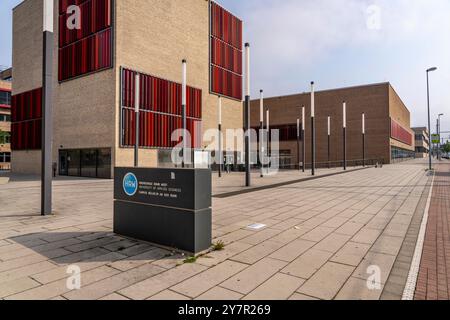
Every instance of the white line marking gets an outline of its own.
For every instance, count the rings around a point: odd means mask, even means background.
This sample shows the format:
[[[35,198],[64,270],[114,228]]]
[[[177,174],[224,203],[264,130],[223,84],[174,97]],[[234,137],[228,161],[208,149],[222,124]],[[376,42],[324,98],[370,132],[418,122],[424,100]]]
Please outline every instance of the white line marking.
[[[422,257],[424,243],[427,226],[428,222],[429,212],[435,177],[435,172],[433,172],[433,177],[427,202],[421,226],[419,233],[415,251],[408,277],[406,285],[404,291],[403,295],[402,300],[413,300],[414,298],[419,270]]]

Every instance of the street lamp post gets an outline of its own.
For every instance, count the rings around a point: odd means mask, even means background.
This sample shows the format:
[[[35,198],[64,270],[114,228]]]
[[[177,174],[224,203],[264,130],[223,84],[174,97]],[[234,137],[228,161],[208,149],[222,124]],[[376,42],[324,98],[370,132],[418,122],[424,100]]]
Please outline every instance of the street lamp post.
[[[136,73],[135,80],[135,138],[134,159],[134,166],[137,167],[139,166],[139,155],[140,135],[140,113],[139,115],[140,109],[140,77],[139,73]]]
[[[441,138],[440,140],[441,132],[441,119],[440,121],[441,116],[444,116],[444,114],[442,113],[438,115],[437,133],[439,137],[438,148],[438,160],[441,161]]]
[[[429,80],[429,73],[438,70],[436,69],[438,68],[434,67],[426,70],[427,80],[427,97],[428,115],[428,128],[430,136],[431,134],[431,125],[430,106],[430,99]],[[429,169],[431,172],[432,168],[432,154],[430,149],[429,156]]]
[[[251,186],[250,163],[250,44],[246,42],[245,46],[246,68],[245,77],[246,91],[245,100],[244,104],[245,104],[244,112],[245,112],[244,118],[245,124],[244,122],[245,140],[245,169],[246,171],[245,176],[246,186],[249,187]]]
[[[183,58],[182,63],[182,125],[183,133],[182,131],[183,139],[182,161],[182,168],[185,168],[186,162],[186,146],[187,140],[186,142],[187,134],[186,136],[187,126],[187,116],[186,112],[187,96],[187,60]]]
[[[43,93],[42,98],[43,113],[42,122],[42,140],[41,177],[41,216],[52,214],[52,102],[53,56],[53,44],[54,40],[53,25],[53,0],[44,0],[43,5],[43,57],[42,80]]]
[[[259,144],[260,164],[261,169],[260,176],[261,178],[264,177],[264,158],[263,160],[264,154],[264,144],[263,140],[264,134],[264,97],[263,90],[260,90],[260,125]]]
[[[218,174],[220,179],[222,176],[222,162],[223,157],[222,152],[222,99],[220,95],[218,98]]]
[[[311,82],[311,165],[311,171],[313,177],[315,174],[315,97],[314,86],[314,82]]]
[[[305,106],[303,106],[302,109],[302,172],[304,173],[306,169],[306,162],[305,164],[306,158],[306,152],[305,133],[305,126],[306,122],[305,113]]]
[[[267,107],[266,112],[266,120],[267,138],[267,157],[268,161],[267,168],[267,172],[269,175],[269,171],[271,163],[270,146],[271,139],[270,130],[270,112],[269,107]]]
[[[329,115],[327,120],[328,127],[327,125],[328,133],[327,139],[328,141],[327,153],[328,165],[328,169],[330,169],[330,145],[331,127],[331,118]]]
[[[346,130],[347,124],[346,107],[346,103],[344,100],[343,105],[343,169],[346,170],[347,170],[347,166],[346,149]]]
[[[365,125],[365,113],[362,113],[362,157],[363,167],[365,167],[365,130],[366,132]]]
[[[301,169],[301,165],[300,156],[301,158],[300,152],[301,154],[300,147],[300,139],[301,133],[300,122],[300,118],[297,118],[297,148],[298,164],[298,168],[299,172]]]

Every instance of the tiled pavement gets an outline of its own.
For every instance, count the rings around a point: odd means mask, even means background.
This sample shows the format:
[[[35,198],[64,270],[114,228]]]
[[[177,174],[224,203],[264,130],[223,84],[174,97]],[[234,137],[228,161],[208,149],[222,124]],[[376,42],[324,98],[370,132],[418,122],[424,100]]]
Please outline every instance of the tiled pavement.
[[[13,181],[0,187],[0,299],[263,299],[379,299],[401,249],[417,208],[429,182],[424,163],[414,162],[369,169],[236,196],[224,199],[213,199],[213,229],[214,241],[222,240],[226,245],[225,250],[210,253],[191,264],[183,264],[184,256],[140,242],[123,238],[112,233],[112,183],[108,181],[86,180],[67,180],[55,182],[54,195],[55,216],[42,218],[35,215],[39,207],[39,190],[36,181]],[[69,290],[66,285],[69,265],[76,265],[81,268],[81,290]],[[377,266],[381,273],[375,277],[375,290],[369,290],[367,284],[369,267]],[[248,230],[246,226],[255,222],[266,224],[268,228],[258,231]]]
[[[450,163],[446,162],[436,166],[436,176],[431,201],[427,228],[425,238],[422,259],[419,271],[415,296],[415,300],[448,300],[450,296]]]

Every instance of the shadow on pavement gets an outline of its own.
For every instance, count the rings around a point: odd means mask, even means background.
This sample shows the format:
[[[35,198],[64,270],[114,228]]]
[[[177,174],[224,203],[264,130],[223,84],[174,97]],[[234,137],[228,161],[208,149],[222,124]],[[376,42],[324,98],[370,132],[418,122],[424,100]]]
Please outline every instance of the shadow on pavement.
[[[50,232],[34,233],[9,238],[10,242],[18,244],[39,254],[58,264],[67,264],[87,262],[109,262],[121,260],[143,261],[148,260],[163,260],[180,259],[180,253],[155,246],[149,243],[137,240],[122,237],[111,232]]]

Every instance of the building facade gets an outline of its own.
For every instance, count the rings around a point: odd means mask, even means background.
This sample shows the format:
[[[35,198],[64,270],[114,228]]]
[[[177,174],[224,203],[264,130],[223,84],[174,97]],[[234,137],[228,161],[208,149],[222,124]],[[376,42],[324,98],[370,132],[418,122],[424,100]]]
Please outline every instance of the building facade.
[[[132,166],[136,133],[135,129],[135,77],[140,74],[140,155],[140,166],[166,166],[170,160],[170,150],[180,140],[172,141],[171,135],[174,130],[181,128],[181,61],[187,59],[187,124],[191,137],[190,143],[194,149],[203,149],[207,143],[202,137],[206,129],[217,128],[218,108],[218,95],[222,96],[223,128],[242,128],[243,119],[242,104],[242,21],[214,2],[201,0],[151,0],[145,1],[123,0],[55,0],[53,67],[53,159],[62,175],[110,178],[114,166]],[[13,10],[13,112],[12,171],[26,173],[40,173],[42,105],[42,0],[26,0]],[[74,22],[74,4],[78,7],[81,18],[80,28],[70,29],[68,21]]]
[[[0,170],[10,170],[11,154],[11,90],[11,82],[8,81],[0,80]]]
[[[430,149],[430,138],[428,133],[428,129],[425,127],[415,127],[417,128],[412,128],[414,132],[415,136],[415,148],[416,158],[423,158],[427,157]]]
[[[410,127],[410,112],[389,83],[376,84],[315,92],[315,112],[316,166],[328,166],[329,161],[334,165],[341,165],[344,157],[343,120],[343,101],[346,101],[347,108],[346,149],[347,161],[355,163],[362,163],[363,156],[362,113],[365,117],[365,153],[364,158],[368,161],[389,163],[414,158],[414,134]],[[299,150],[297,142],[297,119],[302,119],[302,109],[304,105],[306,114],[305,137],[305,161],[307,166],[311,164],[311,93],[305,93],[264,99],[264,107],[270,111],[270,129],[280,129],[280,166],[287,168],[298,167],[302,159],[302,143]],[[258,99],[251,102],[251,120],[253,128],[258,128],[260,124],[260,104]],[[328,148],[328,117],[330,117],[330,143]],[[328,149],[331,153],[328,160]]]

